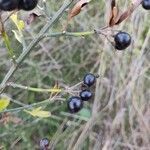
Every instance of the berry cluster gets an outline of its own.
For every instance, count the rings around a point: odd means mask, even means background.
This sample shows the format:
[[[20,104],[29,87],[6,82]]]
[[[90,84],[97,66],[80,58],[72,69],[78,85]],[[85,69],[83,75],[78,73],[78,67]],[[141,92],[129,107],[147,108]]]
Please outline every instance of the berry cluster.
[[[150,10],[150,0],[143,0],[142,3],[143,8],[147,10]]]
[[[91,99],[93,95],[90,90],[86,88],[87,89],[82,90],[79,95],[80,96],[73,96],[69,98],[68,103],[68,108],[71,113],[75,113],[79,111],[83,108],[83,101],[87,101]],[[89,73],[85,75],[83,79],[83,84],[87,86],[88,88],[92,86],[95,82],[96,80],[96,76],[90,73]]]
[[[27,11],[29,11],[33,9],[37,6],[38,0],[0,0],[0,10],[7,11],[12,11],[16,9],[21,9]]]

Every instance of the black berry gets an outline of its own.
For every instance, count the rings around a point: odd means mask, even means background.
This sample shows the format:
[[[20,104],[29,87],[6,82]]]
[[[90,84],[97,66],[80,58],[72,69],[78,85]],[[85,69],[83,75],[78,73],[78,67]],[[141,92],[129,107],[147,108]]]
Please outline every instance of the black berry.
[[[150,0],[143,0],[142,3],[143,8],[147,10],[150,10]]]
[[[49,144],[49,140],[46,138],[44,138],[40,140],[40,147],[42,150],[46,150],[48,148]]]
[[[83,81],[84,84],[90,87],[91,86],[95,83],[96,79],[95,75],[94,75],[90,73],[89,73],[85,75]]]
[[[81,99],[79,98],[81,97],[76,96],[72,96],[74,97],[69,98],[68,103],[68,108],[71,113],[75,113],[79,111],[83,108],[83,103]]]
[[[38,0],[20,0],[18,8],[21,9],[26,10],[24,11],[28,11],[32,10],[37,6]]]
[[[18,0],[0,0],[0,9],[4,11],[10,11],[15,10],[18,6]]]
[[[118,50],[123,50],[127,48],[131,43],[131,37],[128,33],[120,31],[120,32],[117,33],[114,38],[115,44],[115,48]]]
[[[92,93],[88,90],[82,90],[80,93],[81,100],[86,101],[90,100],[92,97]]]

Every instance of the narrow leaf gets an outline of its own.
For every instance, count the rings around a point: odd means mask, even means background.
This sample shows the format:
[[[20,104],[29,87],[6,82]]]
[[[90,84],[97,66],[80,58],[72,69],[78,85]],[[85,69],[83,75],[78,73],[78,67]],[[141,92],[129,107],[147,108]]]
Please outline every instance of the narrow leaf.
[[[76,4],[69,13],[68,20],[71,20],[72,18],[80,13],[82,8],[86,5],[87,5],[89,1],[87,0],[80,0],[80,1],[76,3]]]
[[[137,7],[141,4],[142,0],[132,0],[132,3],[130,7],[128,7],[128,9],[121,14],[120,17],[116,23],[117,24],[119,24],[130,16]]]
[[[14,59],[14,55],[15,57],[13,49],[11,47],[10,41],[8,36],[6,32],[4,32],[6,31],[2,32],[2,37],[4,41],[6,47],[8,51],[11,58]]]
[[[50,97],[53,97],[51,96],[56,95],[60,93],[61,91],[62,93],[62,89],[59,88],[58,83],[56,83],[53,88],[49,89],[50,93],[51,91]]]
[[[2,111],[7,108],[10,102],[10,100],[8,98],[4,97],[0,99],[0,111]]]
[[[22,34],[19,34],[21,33],[17,30],[12,30],[12,31],[14,34],[16,39],[22,44],[23,42],[22,38]]]
[[[20,31],[24,29],[25,25],[23,21],[24,20],[19,20],[17,14],[18,13],[14,14],[11,16],[11,20],[14,22],[18,30]]]
[[[115,25],[119,18],[119,10],[117,5],[113,7],[112,10],[112,17],[109,23],[109,26],[111,26]]]
[[[78,114],[81,116],[89,119],[91,116],[91,111],[89,109],[85,108],[83,108]]]
[[[67,27],[69,22],[72,18],[76,16],[81,12],[82,8],[88,4],[91,0],[81,0],[77,2],[74,6],[69,12],[67,22],[65,26],[64,31],[65,31]]]
[[[62,89],[59,88],[58,85],[56,85],[48,91],[52,92],[52,94],[58,93],[62,92]]]
[[[44,111],[40,109],[42,109],[42,107],[39,107],[32,110],[33,111],[24,110],[25,112],[35,117],[46,118],[46,117],[50,117],[51,115],[52,114],[48,111]]]
[[[108,7],[112,10],[109,11],[109,14],[110,12],[109,17],[110,15],[108,25],[110,26],[114,26],[119,19],[120,15],[120,11],[119,10],[118,5],[117,5],[115,0],[113,0],[109,1],[110,5],[109,3],[110,7]]]

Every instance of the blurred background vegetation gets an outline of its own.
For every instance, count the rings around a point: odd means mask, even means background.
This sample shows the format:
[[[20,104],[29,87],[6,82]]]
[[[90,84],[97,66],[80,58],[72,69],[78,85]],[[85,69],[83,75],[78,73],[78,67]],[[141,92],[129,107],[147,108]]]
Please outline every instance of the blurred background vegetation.
[[[132,43],[130,47],[123,51],[116,51],[108,41],[101,35],[78,36],[78,37],[66,36],[48,37],[39,42],[12,77],[10,81],[14,84],[44,89],[53,88],[57,83],[61,89],[68,89],[58,94],[52,94],[44,92],[34,92],[24,89],[19,88],[7,87],[3,94],[12,100],[5,113],[0,113],[0,149],[26,150],[35,149],[39,149],[39,140],[45,137],[49,138],[50,142],[50,149],[63,150],[76,148],[85,150],[89,149],[104,149],[113,150],[130,149],[132,150],[137,149],[148,150],[150,146],[150,114],[149,91],[150,85],[149,76],[150,72],[149,68],[150,48],[150,13],[140,6],[132,15],[132,16],[114,29],[125,31],[129,33],[132,37]],[[81,13],[72,20],[68,26],[67,31],[72,32],[93,31],[93,29],[99,29],[105,26],[105,0],[93,0]],[[81,88],[78,84],[82,81],[83,76],[88,72],[101,75],[93,89],[95,96],[90,103],[85,103],[83,110],[75,115],[68,114],[66,102],[70,95],[78,94]],[[25,23],[25,27],[23,31],[24,40],[27,45],[35,38],[45,23],[49,21],[48,16],[52,17],[64,2],[62,1],[46,0],[46,10],[42,11],[37,8],[33,12],[42,15],[35,19],[29,26]],[[0,80],[1,82],[12,64],[3,40],[1,37],[0,44]],[[5,29],[9,37],[11,45],[17,58],[23,50],[22,45],[16,39],[12,30],[16,30],[16,27],[10,18],[5,22]],[[46,118],[42,118],[34,117],[23,111],[23,109],[19,110],[16,108],[32,106],[32,104],[36,104],[31,109],[41,106],[43,110],[50,111],[52,116]],[[62,31],[67,19],[67,10],[58,22],[49,30],[48,34]],[[31,12],[27,12],[19,11],[17,17],[25,22]],[[130,1],[126,0],[121,0],[118,5],[122,11],[129,6]],[[108,108],[101,112],[101,110],[106,103]],[[39,1],[39,7],[43,6],[42,1]]]

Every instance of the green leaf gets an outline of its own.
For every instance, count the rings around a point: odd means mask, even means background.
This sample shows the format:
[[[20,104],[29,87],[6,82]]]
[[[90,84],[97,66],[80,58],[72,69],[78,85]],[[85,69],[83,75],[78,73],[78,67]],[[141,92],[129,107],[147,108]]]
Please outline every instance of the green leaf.
[[[24,20],[19,20],[16,12],[15,14],[14,14],[10,17],[11,19],[15,24],[18,30],[20,31],[24,29],[25,25],[23,21]]]
[[[20,34],[20,32],[16,30],[12,30],[12,31],[14,34],[16,39],[22,44],[23,43],[22,38],[22,34]]]
[[[14,14],[10,17],[12,21],[13,21],[16,26],[18,30],[12,30],[12,31],[14,34],[16,39],[17,39],[22,45],[24,40],[23,39],[23,35],[22,31],[25,27],[25,25],[23,21],[23,20],[18,19],[17,13]]]
[[[8,36],[6,32],[4,32],[6,31],[2,32],[2,37],[6,46],[6,47],[8,50],[10,57],[13,59],[15,55],[14,56],[14,52],[12,48],[11,47],[10,41]]]
[[[39,107],[32,110],[33,111],[24,110],[25,112],[35,117],[46,118],[46,117],[50,117],[51,115],[52,114],[48,111],[44,111],[40,109],[42,109],[42,107]]]
[[[0,99],[0,111],[2,111],[7,108],[10,102],[10,100],[8,98],[4,97]]]
[[[89,109],[85,108],[84,108],[77,114],[80,115],[82,117],[84,117],[89,119],[91,116],[91,111]]]

